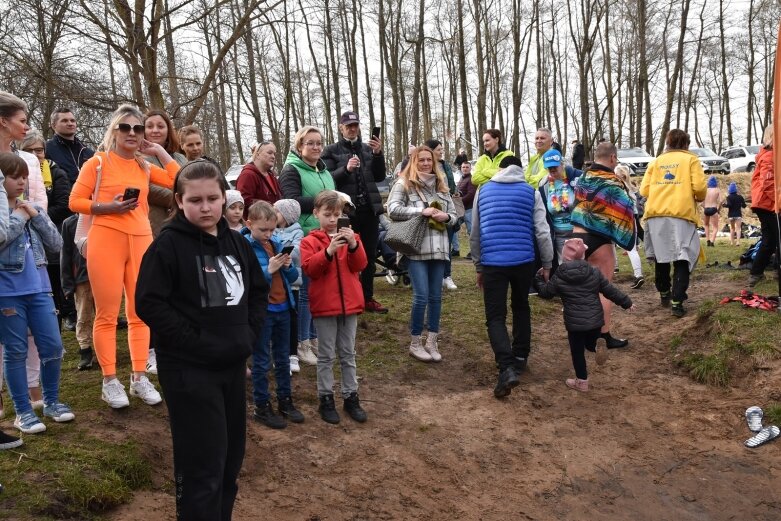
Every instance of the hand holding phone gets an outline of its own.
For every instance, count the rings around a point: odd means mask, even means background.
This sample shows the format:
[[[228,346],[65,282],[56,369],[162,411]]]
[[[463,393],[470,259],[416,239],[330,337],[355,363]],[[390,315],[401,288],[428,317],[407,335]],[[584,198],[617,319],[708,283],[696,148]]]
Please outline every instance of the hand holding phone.
[[[284,255],[290,255],[294,249],[294,246],[290,245],[283,247],[280,253]]]
[[[343,228],[349,228],[350,226],[350,219],[347,217],[339,217],[337,221],[337,232]]]
[[[381,128],[379,127],[373,127],[371,134],[372,138],[377,139],[379,140],[381,135]]]
[[[129,187],[125,189],[123,196],[123,201],[127,201],[131,199],[138,199],[138,198],[140,194],[140,189],[138,188]]]

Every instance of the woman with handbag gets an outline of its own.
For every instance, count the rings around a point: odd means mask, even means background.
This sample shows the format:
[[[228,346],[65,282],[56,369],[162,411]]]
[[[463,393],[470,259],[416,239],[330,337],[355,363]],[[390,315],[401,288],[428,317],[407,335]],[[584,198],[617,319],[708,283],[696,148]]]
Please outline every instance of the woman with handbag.
[[[411,334],[410,355],[419,360],[439,362],[442,358],[437,343],[440,319],[442,292],[442,283],[449,258],[450,246],[447,228],[455,224],[457,220],[455,209],[444,175],[434,168],[434,153],[428,146],[420,146],[412,152],[408,163],[399,175],[399,179],[392,187],[388,200],[388,215],[395,221],[419,220],[423,223],[424,231],[419,251],[409,254],[409,274],[412,282],[413,294],[410,329]],[[427,308],[428,312],[428,335],[424,346],[420,342]]]
[[[434,155],[435,163],[435,169],[443,175],[446,181],[449,193],[454,201],[457,219],[452,226],[448,226],[448,236],[451,246],[450,254],[447,261],[443,282],[443,286],[449,290],[456,290],[457,286],[452,278],[452,256],[460,256],[460,250],[457,233],[460,228],[460,220],[463,216],[463,204],[455,203],[455,198],[457,186],[454,177],[450,163],[444,160],[444,149],[442,144],[439,140],[433,139],[428,139],[424,144],[431,149]]]
[[[152,241],[148,199],[150,181],[170,189],[180,167],[162,146],[144,139],[144,115],[134,106],[122,105],[114,112],[98,153],[83,165],[70,196],[69,204],[72,211],[82,214],[77,229],[77,243],[85,227],[83,223],[91,219],[88,235],[87,261],[96,310],[93,332],[94,347],[103,372],[102,399],[115,409],[130,405],[125,389],[116,376],[116,326],[124,289],[126,314],[129,322],[128,340],[132,363],[130,393],[152,406],[162,399],[145,375],[150,341],[150,330],[137,316],[135,306],[136,283],[142,258]],[[149,164],[141,155],[155,156],[165,168]]]

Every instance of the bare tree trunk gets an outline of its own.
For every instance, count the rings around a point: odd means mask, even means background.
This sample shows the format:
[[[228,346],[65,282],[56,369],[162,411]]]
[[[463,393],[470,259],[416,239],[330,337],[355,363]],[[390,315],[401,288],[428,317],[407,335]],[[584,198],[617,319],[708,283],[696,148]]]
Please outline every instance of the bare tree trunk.
[[[481,27],[482,23],[482,6],[480,0],[473,0],[473,13],[475,29],[475,36],[474,40],[476,48],[477,84],[478,82],[477,95],[477,102],[476,113],[477,125],[479,132],[483,132],[487,129],[486,112],[486,93],[487,89],[486,82],[485,64],[483,39]]]
[[[656,155],[662,154],[664,147],[664,139],[670,128],[670,124],[672,108],[677,80],[683,63],[685,38],[688,19],[688,12],[691,4],[691,0],[682,0],[683,4],[682,7],[680,27],[676,56],[672,76],[667,88],[667,96],[665,113],[660,134],[660,141],[658,146]]]
[[[358,19],[361,39],[362,53],[364,70],[365,74],[366,92],[367,103],[368,103],[370,126],[376,126],[376,118],[374,108],[374,102],[372,92],[371,81],[369,72],[364,25],[363,7],[363,3],[353,0],[353,8],[358,9],[359,13]]]
[[[336,58],[334,42],[334,38],[330,37],[333,33],[333,26],[331,20],[331,11],[330,4],[331,0],[325,0],[324,12],[325,16],[325,29],[327,37],[325,38],[330,60],[330,70],[332,74],[334,97],[333,97],[337,119],[342,112],[341,103],[339,69],[339,62]],[[331,121],[332,114],[326,114],[326,120]],[[327,140],[331,143],[334,140],[332,136]]]
[[[466,49],[464,31],[464,15],[463,0],[456,0],[458,36],[458,60],[459,77],[462,117],[465,141],[467,142],[466,147],[467,155],[471,158],[473,153],[472,146],[472,139],[471,126],[469,116],[469,105],[467,95],[468,82],[466,68]],[[486,129],[478,129],[479,132]]]
[[[724,0],[719,0],[719,26],[720,40],[721,62],[721,74],[723,97],[724,112],[726,117],[727,134],[728,144],[730,146],[734,145],[730,105],[730,88],[727,76],[726,35],[724,28]]]

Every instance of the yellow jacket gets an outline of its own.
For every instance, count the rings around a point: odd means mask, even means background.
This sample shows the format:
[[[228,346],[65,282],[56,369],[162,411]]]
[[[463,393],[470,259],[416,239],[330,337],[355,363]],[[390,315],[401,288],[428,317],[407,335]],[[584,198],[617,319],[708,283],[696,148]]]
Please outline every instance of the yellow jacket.
[[[491,157],[486,153],[483,154],[478,158],[471,176],[471,180],[474,185],[479,187],[480,186],[491,179],[500,169],[500,162],[506,157],[515,155],[514,153],[506,149],[500,149],[495,156]]]
[[[696,202],[704,200],[707,189],[705,176],[698,156],[686,150],[672,150],[662,154],[649,163],[640,188],[640,194],[647,199],[645,206],[644,218],[661,217],[672,217],[685,219],[698,225],[699,215]]]
[[[544,153],[542,154],[536,154],[530,157],[529,162],[525,170],[525,179],[535,189],[539,187],[541,180],[547,177],[549,173],[543,165],[542,157]]]

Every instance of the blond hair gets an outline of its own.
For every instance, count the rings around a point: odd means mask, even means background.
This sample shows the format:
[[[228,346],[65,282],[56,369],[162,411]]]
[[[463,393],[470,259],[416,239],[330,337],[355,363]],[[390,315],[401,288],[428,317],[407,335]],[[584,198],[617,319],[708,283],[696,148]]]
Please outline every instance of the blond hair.
[[[133,117],[137,119],[139,123],[143,125],[144,120],[144,116],[138,108],[129,104],[123,104],[116,109],[112,116],[102,141],[98,147],[98,151],[103,151],[107,153],[115,148],[116,142],[116,127],[124,119],[128,117]],[[136,160],[145,171],[148,171],[148,164],[143,158],[140,152],[136,150]]]
[[[762,144],[766,149],[770,149],[773,147],[774,133],[774,126],[772,122],[765,128],[763,136]]]
[[[251,221],[262,220],[272,220],[276,221],[277,215],[276,216],[277,211],[268,201],[258,200],[249,207],[247,214],[247,219]]]
[[[621,164],[615,167],[614,171],[617,177],[622,181],[626,188],[632,191],[637,191],[636,183],[631,178],[631,171],[629,167],[625,165]]]
[[[17,112],[22,111],[26,114],[28,113],[28,107],[26,103],[15,95],[5,91],[0,91],[0,117],[5,118],[13,117]]]
[[[311,126],[305,126],[298,130],[295,135],[293,144],[295,151],[301,154],[302,145],[306,135],[310,133],[315,132],[319,134],[322,140],[322,133],[319,128],[309,125]]]
[[[432,158],[432,163],[436,163],[432,149],[425,145],[421,145],[414,150],[409,156],[409,160],[406,166],[399,175],[404,181],[407,187],[421,188],[425,185],[420,179],[418,167],[418,159],[421,152],[426,152],[430,154]],[[436,176],[435,190],[439,192],[448,193],[449,189],[442,170],[438,168],[436,164],[432,164],[432,169]]]

